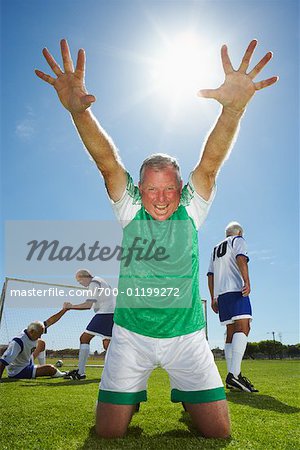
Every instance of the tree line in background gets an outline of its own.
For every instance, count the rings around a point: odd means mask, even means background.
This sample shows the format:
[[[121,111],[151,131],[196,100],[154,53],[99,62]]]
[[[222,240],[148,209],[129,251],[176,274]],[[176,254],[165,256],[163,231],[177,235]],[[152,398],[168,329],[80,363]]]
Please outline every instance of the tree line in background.
[[[258,342],[248,342],[246,350],[244,357],[246,359],[279,359],[296,358],[300,358],[300,344],[288,345],[282,344],[281,342],[274,340],[265,340]],[[217,348],[212,350],[216,358],[220,358],[224,357],[224,350]]]
[[[78,358],[79,356],[79,349],[67,348],[66,349],[62,349],[58,350],[47,349],[46,352],[47,357],[52,358],[73,358]],[[96,351],[90,355],[96,358],[104,358],[105,354],[105,351],[101,352]]]

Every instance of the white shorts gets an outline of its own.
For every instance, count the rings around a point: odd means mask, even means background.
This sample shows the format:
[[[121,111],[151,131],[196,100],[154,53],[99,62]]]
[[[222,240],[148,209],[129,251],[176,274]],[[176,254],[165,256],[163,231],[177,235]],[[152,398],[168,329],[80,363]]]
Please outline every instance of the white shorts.
[[[160,367],[168,371],[172,390],[170,399],[174,402],[203,403],[226,399],[223,384],[206,339],[204,330],[181,336],[170,338],[154,338],[137,334],[115,324],[113,330],[112,339],[106,357],[105,365],[102,375],[98,400],[105,403],[122,404],[133,404],[147,400],[147,381],[153,369]]]

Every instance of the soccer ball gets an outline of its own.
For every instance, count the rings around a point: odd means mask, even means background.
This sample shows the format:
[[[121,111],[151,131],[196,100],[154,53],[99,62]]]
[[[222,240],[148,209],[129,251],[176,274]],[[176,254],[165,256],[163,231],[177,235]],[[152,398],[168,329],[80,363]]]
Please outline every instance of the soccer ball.
[[[58,360],[55,365],[58,369],[59,368],[63,366],[63,361],[62,360]]]

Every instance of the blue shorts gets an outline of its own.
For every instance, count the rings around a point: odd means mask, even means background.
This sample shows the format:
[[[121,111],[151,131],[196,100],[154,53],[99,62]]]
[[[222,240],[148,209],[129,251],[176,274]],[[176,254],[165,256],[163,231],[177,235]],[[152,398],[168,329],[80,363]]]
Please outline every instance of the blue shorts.
[[[17,374],[13,376],[9,376],[9,378],[18,379],[30,379],[35,378],[36,368],[36,367],[38,367],[31,363],[23,369]]]
[[[115,316],[111,313],[108,313],[104,314],[96,314],[90,322],[87,327],[85,331],[90,334],[95,335],[99,335],[103,337],[104,338],[111,338],[112,334],[113,323],[113,316]]]
[[[249,297],[247,296],[244,297],[241,292],[228,292],[218,296],[218,300],[219,316],[221,324],[228,325],[234,323],[234,321],[242,319],[248,319],[252,320],[252,310]]]

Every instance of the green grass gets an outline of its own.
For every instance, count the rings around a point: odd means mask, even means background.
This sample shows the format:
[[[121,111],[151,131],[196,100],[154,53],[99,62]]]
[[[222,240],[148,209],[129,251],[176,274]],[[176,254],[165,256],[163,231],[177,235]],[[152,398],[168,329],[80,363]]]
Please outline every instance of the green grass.
[[[154,371],[149,381],[148,402],[142,404],[140,412],[134,416],[126,438],[115,440],[101,440],[95,435],[94,426],[95,403],[97,398],[98,384],[102,368],[89,368],[87,372],[88,379],[78,382],[60,379],[40,378],[36,380],[27,380],[9,381],[4,378],[0,386],[0,450],[18,450],[76,449],[84,450],[101,449],[105,450],[128,449],[169,449],[218,449],[223,448],[234,449],[291,450],[300,448],[299,419],[300,414],[299,399],[299,384],[296,379],[299,372],[299,361],[243,361],[243,371],[261,392],[254,394],[230,391],[227,396],[232,422],[232,437],[228,440],[204,439],[199,437],[191,425],[188,414],[183,412],[181,405],[170,403],[170,389],[167,375],[161,368]],[[217,363],[223,378],[226,370],[224,360]]]

